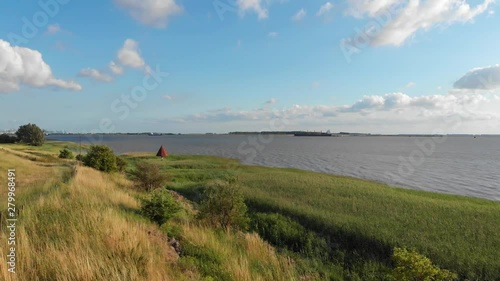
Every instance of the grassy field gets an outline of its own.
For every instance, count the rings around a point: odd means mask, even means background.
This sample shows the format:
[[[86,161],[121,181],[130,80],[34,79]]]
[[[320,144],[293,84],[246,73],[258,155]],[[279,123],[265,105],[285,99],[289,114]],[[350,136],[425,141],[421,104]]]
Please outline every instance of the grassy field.
[[[356,265],[373,267],[371,261],[384,265],[390,265],[391,250],[396,246],[414,248],[429,257],[438,265],[456,272],[464,279],[477,280],[500,280],[500,203],[486,200],[393,188],[382,184],[346,177],[342,177],[292,169],[276,169],[241,165],[235,160],[203,156],[173,156],[163,161],[165,171],[173,175],[173,181],[168,187],[196,200],[199,189],[205,181],[219,178],[237,182],[241,185],[248,203],[254,210],[268,212],[277,212],[292,218],[326,238],[332,247],[342,252],[345,264],[352,266],[358,260],[369,261],[363,265]],[[152,157],[149,161],[161,161]]]
[[[236,160],[205,156],[182,156],[172,155],[162,160],[148,154],[125,154],[130,170],[138,160],[160,163],[163,170],[172,177],[166,188],[177,191],[193,202],[179,198],[185,209],[166,226],[159,228],[139,214],[140,199],[145,195],[131,188],[132,184],[123,173],[105,174],[79,165],[73,160],[57,159],[58,150],[66,146],[76,152],[79,148],[74,144],[50,142],[39,148],[17,145],[0,145],[0,181],[6,182],[6,169],[16,168],[16,206],[23,206],[17,226],[18,252],[16,276],[7,272],[6,259],[6,247],[0,247],[0,280],[384,280],[385,273],[392,268],[390,257],[394,247],[413,248],[432,259],[435,264],[458,273],[461,280],[500,280],[500,202],[400,189],[368,181],[292,169],[279,169],[242,165]],[[329,259],[325,261],[284,249],[277,250],[254,233],[228,232],[215,230],[197,223],[194,218],[200,192],[209,180],[222,179],[240,186],[252,213],[279,213],[293,220],[325,241],[328,248]],[[167,234],[181,241],[182,253],[181,257],[167,244]],[[8,233],[4,228],[0,234],[0,244],[5,245]],[[7,200],[1,200],[0,211],[5,212]],[[0,198],[6,198],[7,189],[0,189]]]
[[[0,182],[7,183],[7,169],[16,169],[16,207],[21,209],[16,226],[16,274],[7,272],[7,238],[9,234],[4,226],[0,234],[0,280],[66,280],[70,281],[107,280],[263,280],[308,280],[308,275],[299,275],[289,257],[278,253],[268,244],[254,234],[231,233],[219,232],[193,223],[193,211],[189,203],[183,201],[184,209],[171,224],[161,229],[139,214],[140,200],[145,194],[132,189],[132,184],[122,173],[107,174],[79,165],[73,160],[57,159],[58,150],[66,146],[78,151],[70,144],[50,142],[42,147],[31,147],[20,145],[0,145]],[[182,240],[183,255],[179,256],[168,243],[166,233],[172,233]],[[7,188],[1,188],[0,193],[0,211],[5,214],[7,207]]]

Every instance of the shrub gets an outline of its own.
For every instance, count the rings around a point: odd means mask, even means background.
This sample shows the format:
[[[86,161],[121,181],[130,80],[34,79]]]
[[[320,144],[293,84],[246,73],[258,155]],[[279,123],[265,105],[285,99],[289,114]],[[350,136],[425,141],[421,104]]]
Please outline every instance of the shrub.
[[[151,220],[159,225],[163,224],[173,217],[181,208],[174,198],[168,191],[164,190],[157,190],[150,193],[149,198],[143,201],[141,209],[142,213]]]
[[[126,168],[128,164],[128,162],[121,157],[117,156],[116,159],[116,163],[118,171],[121,172],[125,171]]]
[[[7,134],[4,134],[0,135],[0,143],[14,143],[18,140],[16,136],[12,136]]]
[[[239,189],[236,185],[231,185],[226,182],[220,181],[214,181],[207,186],[203,192],[199,215],[199,219],[207,222],[214,227],[219,227],[224,229],[233,228],[246,229],[248,225],[247,208],[244,202],[244,199]]]
[[[66,148],[65,148],[61,150],[60,149],[59,158],[66,159],[73,159],[74,157],[72,151]]]
[[[19,127],[19,128],[16,133],[17,137],[19,141],[27,144],[35,146],[42,146],[45,140],[45,136],[42,130],[37,125],[33,124],[30,123]]]
[[[315,233],[308,230],[300,224],[285,216],[275,213],[271,214],[261,213],[256,213],[253,217],[251,224],[251,229],[259,234],[264,239],[270,243],[278,247],[301,253],[307,256],[317,258],[327,258],[329,252],[326,241],[322,238],[317,236]]]
[[[396,268],[393,271],[392,276],[394,280],[403,281],[411,281],[415,280],[428,281],[448,281],[455,280],[459,277],[454,273],[440,268],[432,264],[430,259],[418,253],[414,250],[409,250],[402,248],[395,248],[393,254],[392,258]]]
[[[146,191],[150,191],[161,187],[165,184],[168,179],[167,175],[161,171],[161,167],[159,164],[155,164],[143,161],[136,164],[136,169],[130,173],[133,179],[136,183],[136,186],[141,189]]]
[[[83,157],[83,161],[85,165],[104,172],[112,172],[117,171],[116,157],[110,148],[104,145],[92,145],[85,156]]]
[[[75,160],[82,161],[83,163],[84,158],[85,157],[81,154],[78,154],[75,158],[77,159]]]

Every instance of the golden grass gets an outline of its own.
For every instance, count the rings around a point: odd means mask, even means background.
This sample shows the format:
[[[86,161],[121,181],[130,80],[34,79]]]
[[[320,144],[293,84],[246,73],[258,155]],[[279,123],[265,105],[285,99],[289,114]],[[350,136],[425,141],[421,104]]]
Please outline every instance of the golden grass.
[[[124,210],[138,208],[137,200],[118,187],[116,183],[127,184],[126,179],[117,179],[116,175],[109,176],[85,167],[78,167],[73,180],[68,184],[61,183],[49,193],[41,195],[25,206],[18,223],[17,236],[17,249],[18,257],[15,276],[7,272],[6,257],[7,253],[3,246],[0,250],[0,278],[4,280],[137,280],[182,280],[182,274],[175,264],[177,257],[175,253],[166,242],[166,237],[159,234],[158,229],[148,223],[124,215]],[[2,245],[7,237],[2,233]]]
[[[304,276],[299,276],[295,270],[293,261],[289,258],[275,252],[274,248],[264,241],[256,233],[237,233],[229,231],[221,233],[205,227],[193,224],[182,224],[183,238],[188,240],[197,247],[201,247],[212,250],[216,256],[221,258],[222,267],[231,276],[233,280],[243,281],[280,280],[287,281],[308,279]]]

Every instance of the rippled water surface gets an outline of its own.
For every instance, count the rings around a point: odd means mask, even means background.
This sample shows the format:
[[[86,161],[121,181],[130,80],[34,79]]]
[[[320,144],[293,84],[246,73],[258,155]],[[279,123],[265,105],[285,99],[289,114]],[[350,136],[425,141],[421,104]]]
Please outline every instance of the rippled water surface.
[[[90,141],[86,136],[82,136],[82,143],[97,142],[108,145],[117,153],[150,151],[156,153],[160,145],[164,145],[169,153],[178,154],[194,154],[213,155],[240,159],[242,163],[274,167],[289,167],[374,180],[392,185],[416,189],[471,196],[500,201],[500,137],[444,137],[440,138],[420,137],[313,137],[267,136],[217,135],[180,135],[176,136],[111,136],[95,137]],[[79,136],[53,136],[48,139],[78,142]]]

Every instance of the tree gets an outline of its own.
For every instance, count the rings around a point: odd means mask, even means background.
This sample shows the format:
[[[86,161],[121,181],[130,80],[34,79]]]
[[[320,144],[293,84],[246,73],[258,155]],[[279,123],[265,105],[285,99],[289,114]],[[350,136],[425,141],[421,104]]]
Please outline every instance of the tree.
[[[35,146],[42,146],[45,140],[45,136],[43,130],[38,127],[37,125],[29,123],[29,124],[24,125],[19,127],[19,128],[16,133],[17,137],[19,141],[27,144]]]
[[[175,200],[173,196],[166,190],[156,190],[150,193],[149,198],[143,201],[141,208],[141,212],[147,217],[154,222],[161,226],[163,224],[173,217],[181,208],[179,204]]]
[[[130,173],[138,188],[146,191],[150,191],[162,187],[169,178],[165,173],[162,173],[160,165],[143,161],[136,164],[136,169]]]
[[[223,228],[223,229],[234,228],[247,229],[249,220],[247,216],[247,207],[244,202],[244,198],[239,189],[236,185],[231,185],[226,182],[220,181],[215,181],[207,185],[204,191],[200,207],[199,218],[202,220],[207,222],[213,226]]]
[[[66,159],[73,159],[74,157],[72,151],[67,148],[63,148],[65,149],[60,150],[59,158]]]
[[[395,264],[395,268],[393,271],[392,276],[395,280],[402,281],[450,281],[455,280],[458,278],[457,274],[447,270],[442,269],[432,264],[430,259],[418,253],[414,250],[409,250],[402,248],[395,248],[393,254],[392,258]]]
[[[113,152],[108,146],[102,145],[92,145],[89,149],[87,153],[83,158],[83,163],[87,166],[104,172],[108,172],[108,173],[117,171],[116,157]]]
[[[18,140],[16,136],[12,136],[7,134],[4,134],[0,135],[0,143],[14,143]]]

